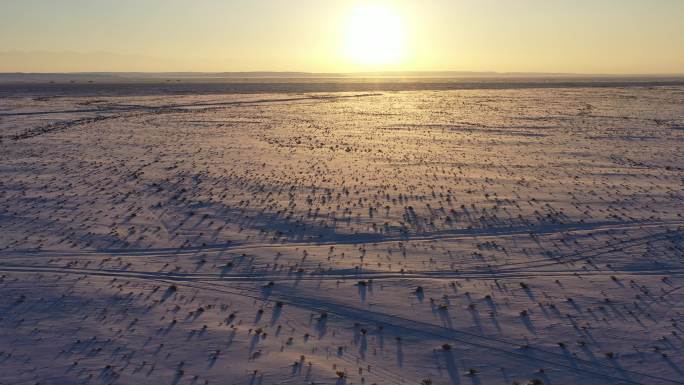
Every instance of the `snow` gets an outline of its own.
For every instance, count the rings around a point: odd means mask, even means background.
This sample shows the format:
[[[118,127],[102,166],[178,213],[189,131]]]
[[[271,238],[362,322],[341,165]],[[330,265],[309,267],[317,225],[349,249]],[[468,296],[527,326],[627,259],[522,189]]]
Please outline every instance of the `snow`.
[[[3,96],[0,103],[0,384],[422,384],[574,384],[684,384],[684,289],[684,87],[616,87],[257,94]]]

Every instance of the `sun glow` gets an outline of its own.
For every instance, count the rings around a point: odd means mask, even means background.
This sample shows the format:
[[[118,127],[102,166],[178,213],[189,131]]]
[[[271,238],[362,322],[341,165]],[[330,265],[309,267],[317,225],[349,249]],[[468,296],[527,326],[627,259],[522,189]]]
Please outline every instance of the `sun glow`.
[[[404,23],[400,15],[389,7],[377,4],[366,4],[357,6],[352,13],[347,23],[345,51],[347,58],[352,62],[358,65],[377,67],[378,66],[395,65],[401,63],[405,55],[405,43],[406,35]]]

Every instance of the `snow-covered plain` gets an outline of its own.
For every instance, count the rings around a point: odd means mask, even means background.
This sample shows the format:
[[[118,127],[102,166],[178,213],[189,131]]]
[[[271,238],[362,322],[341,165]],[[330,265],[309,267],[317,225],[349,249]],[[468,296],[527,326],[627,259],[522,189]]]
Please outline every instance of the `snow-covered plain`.
[[[620,87],[273,94],[3,97],[0,105],[0,384],[512,384],[684,384],[684,87]]]

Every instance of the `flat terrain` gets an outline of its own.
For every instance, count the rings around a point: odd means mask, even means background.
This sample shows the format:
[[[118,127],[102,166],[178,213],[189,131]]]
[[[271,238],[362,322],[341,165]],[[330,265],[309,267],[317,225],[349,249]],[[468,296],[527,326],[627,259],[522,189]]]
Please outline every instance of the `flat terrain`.
[[[0,384],[430,384],[684,384],[684,86],[628,87],[551,88],[176,95],[4,95],[0,100]]]

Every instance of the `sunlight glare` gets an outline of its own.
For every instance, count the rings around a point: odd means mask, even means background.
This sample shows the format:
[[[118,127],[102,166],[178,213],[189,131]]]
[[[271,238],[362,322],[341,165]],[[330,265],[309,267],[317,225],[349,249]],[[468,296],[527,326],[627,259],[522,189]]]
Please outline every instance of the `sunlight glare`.
[[[401,16],[391,8],[377,4],[358,5],[352,13],[347,23],[346,40],[346,54],[349,60],[357,64],[369,66],[392,65],[399,64],[405,56],[405,28]]]

